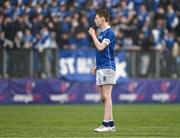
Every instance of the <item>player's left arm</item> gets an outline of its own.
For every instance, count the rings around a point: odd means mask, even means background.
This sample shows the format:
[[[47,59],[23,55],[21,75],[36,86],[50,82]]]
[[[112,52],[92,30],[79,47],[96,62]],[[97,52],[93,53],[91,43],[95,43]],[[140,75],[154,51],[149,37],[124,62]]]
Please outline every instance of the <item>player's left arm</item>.
[[[90,31],[88,31],[92,38],[96,48],[100,51],[104,50],[104,49],[109,43],[109,39],[105,39],[101,42],[100,43],[96,35],[95,31],[92,27],[88,30]]]

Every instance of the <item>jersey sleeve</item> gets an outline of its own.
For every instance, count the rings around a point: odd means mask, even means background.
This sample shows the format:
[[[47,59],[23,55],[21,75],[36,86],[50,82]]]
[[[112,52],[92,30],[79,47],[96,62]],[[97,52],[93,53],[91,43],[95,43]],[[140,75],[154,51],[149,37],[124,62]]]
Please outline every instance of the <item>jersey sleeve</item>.
[[[109,45],[114,38],[113,39],[114,35],[112,31],[108,31],[104,37],[102,41],[104,43],[107,45]]]

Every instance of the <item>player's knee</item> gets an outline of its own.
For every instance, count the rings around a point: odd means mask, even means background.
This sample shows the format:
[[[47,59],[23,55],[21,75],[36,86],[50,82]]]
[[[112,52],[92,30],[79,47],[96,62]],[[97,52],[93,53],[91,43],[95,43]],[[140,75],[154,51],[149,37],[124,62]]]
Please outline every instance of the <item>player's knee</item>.
[[[109,100],[110,100],[110,97],[106,95],[103,95],[101,98],[102,103],[104,103]]]
[[[101,102],[104,103],[105,103],[105,100],[102,96],[101,98]]]

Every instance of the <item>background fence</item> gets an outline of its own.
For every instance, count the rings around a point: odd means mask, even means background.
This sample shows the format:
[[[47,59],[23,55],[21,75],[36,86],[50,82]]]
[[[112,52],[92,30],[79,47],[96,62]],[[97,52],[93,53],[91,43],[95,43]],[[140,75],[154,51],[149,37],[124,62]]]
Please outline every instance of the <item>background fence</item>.
[[[29,49],[20,49],[14,50],[6,49],[2,49],[0,52],[0,74],[1,78],[22,78],[26,77],[41,78],[55,78],[59,77],[61,71],[60,66],[61,60],[63,53],[67,53],[64,54],[66,58],[74,55],[79,52],[80,56],[84,58],[87,53],[92,53],[90,58],[95,58],[95,51],[91,49],[92,50],[78,50],[70,51],[66,50],[60,51],[58,50],[46,49],[40,52],[35,50]],[[125,51],[116,51],[116,60],[121,63],[124,62],[126,63],[125,71],[127,72],[128,77],[133,78],[138,77],[157,78],[161,77],[169,78],[167,77],[174,78],[178,78],[180,75],[180,56],[174,58],[170,55],[161,53],[160,51],[154,51],[156,50],[146,52],[138,51],[127,50]],[[93,63],[91,66],[96,63]],[[116,65],[119,66],[119,64]]]

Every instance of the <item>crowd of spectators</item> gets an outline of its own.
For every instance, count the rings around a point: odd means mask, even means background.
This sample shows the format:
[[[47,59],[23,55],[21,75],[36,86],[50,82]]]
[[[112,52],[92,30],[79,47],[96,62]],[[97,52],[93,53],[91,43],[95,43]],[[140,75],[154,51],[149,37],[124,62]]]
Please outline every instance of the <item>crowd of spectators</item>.
[[[165,58],[164,68],[170,68],[171,72],[176,72],[179,70],[177,65],[180,65],[180,4],[179,0],[0,0],[0,49],[4,48],[11,49],[32,49],[40,52],[47,48],[52,49],[88,49],[94,47],[92,41],[87,32],[90,26],[95,26],[94,21],[96,10],[103,8],[108,9],[110,13],[110,24],[114,30],[117,38],[116,41],[116,51],[120,50],[120,52],[128,49],[131,50],[151,51],[156,50],[160,51],[161,55],[166,55],[163,62]],[[139,61],[140,63],[139,71],[141,75],[147,75],[148,70],[152,61],[150,55],[142,54]],[[48,55],[48,63],[52,63],[49,60],[52,54]],[[36,58],[36,60],[40,60],[40,58]]]
[[[82,48],[90,48],[92,44],[91,40],[87,33],[88,28],[94,24],[93,20],[97,9],[101,8],[105,8],[109,10],[111,14],[110,24],[116,32],[117,40],[117,48],[132,48],[132,46],[137,46],[141,49],[146,50],[153,48],[165,51],[169,51],[174,47],[178,47],[180,29],[179,25],[180,19],[180,3],[176,0],[4,0],[0,2],[0,47],[17,48],[33,48],[37,49],[48,48],[71,49]]]

